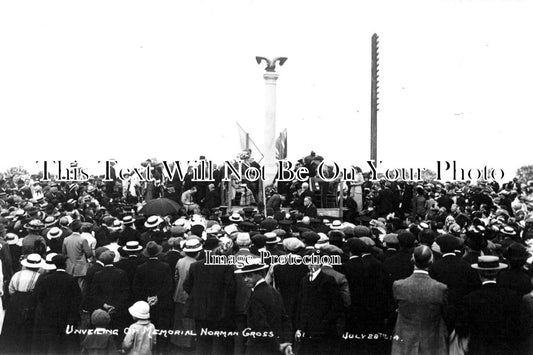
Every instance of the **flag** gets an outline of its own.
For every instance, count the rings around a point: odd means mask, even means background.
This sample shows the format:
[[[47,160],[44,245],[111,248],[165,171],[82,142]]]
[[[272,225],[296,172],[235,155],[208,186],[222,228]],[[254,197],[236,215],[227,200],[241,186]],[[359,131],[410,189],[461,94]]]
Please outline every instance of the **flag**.
[[[287,129],[284,130],[284,131],[280,133],[277,139],[275,144],[276,152],[276,159],[280,160],[288,158],[287,157]]]
[[[261,152],[255,143],[251,138],[249,133],[247,132],[237,123],[239,134],[241,149],[242,151],[250,149],[251,151],[251,156],[255,161],[260,162],[264,157],[263,153]]]

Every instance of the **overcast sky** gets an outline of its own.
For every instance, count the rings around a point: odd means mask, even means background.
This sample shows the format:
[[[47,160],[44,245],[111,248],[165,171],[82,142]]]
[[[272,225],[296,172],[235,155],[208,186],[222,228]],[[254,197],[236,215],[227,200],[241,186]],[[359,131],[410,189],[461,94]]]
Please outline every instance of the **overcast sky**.
[[[172,160],[196,159],[200,154],[216,161],[233,158],[240,150],[236,121],[247,130],[261,148],[263,143],[265,92],[262,66],[256,64],[255,56],[288,56],[277,83],[277,131],[288,129],[289,159],[298,159],[312,150],[342,165],[362,164],[369,158],[370,82],[370,43],[373,32],[380,36],[380,110],[378,114],[378,157],[388,167],[427,167],[435,170],[437,160],[455,160],[463,168],[501,167],[511,176],[520,165],[531,164],[533,55],[531,45],[533,2],[529,1],[249,1],[192,0],[186,1],[67,1],[5,1],[0,3],[0,107],[2,152],[0,171],[17,164],[33,168],[36,160],[76,159],[84,166],[94,166],[98,160],[115,158],[124,165],[135,164],[149,157]]]

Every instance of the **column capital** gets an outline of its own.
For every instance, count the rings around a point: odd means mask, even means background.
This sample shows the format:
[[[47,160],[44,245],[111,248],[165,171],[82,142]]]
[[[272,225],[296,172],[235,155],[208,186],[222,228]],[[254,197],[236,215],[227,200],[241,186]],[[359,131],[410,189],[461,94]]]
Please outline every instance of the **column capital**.
[[[265,72],[263,76],[266,81],[274,81],[274,82],[278,79],[279,75],[279,74],[272,72]]]

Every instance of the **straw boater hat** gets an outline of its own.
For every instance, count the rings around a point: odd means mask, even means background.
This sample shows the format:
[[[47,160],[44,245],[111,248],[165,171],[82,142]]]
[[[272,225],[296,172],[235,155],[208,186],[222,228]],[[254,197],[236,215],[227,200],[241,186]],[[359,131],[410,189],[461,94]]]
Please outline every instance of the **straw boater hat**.
[[[334,220],[330,226],[331,229],[342,229],[344,227],[341,222],[340,220]]]
[[[52,262],[52,258],[59,254],[56,253],[50,253],[46,255],[45,261],[42,266],[43,269],[46,270],[55,270],[57,269],[53,261]]]
[[[500,229],[500,232],[505,235],[512,236],[516,235],[516,230],[515,232],[514,228],[513,228],[509,226],[505,226],[504,228]]]
[[[241,274],[253,272],[258,271],[269,268],[269,265],[260,263],[260,258],[254,258],[252,261],[241,268],[234,271],[235,274]]]
[[[277,244],[280,240],[281,242],[281,238],[277,236],[277,234],[273,232],[268,232],[264,234],[266,238],[266,244]]]
[[[141,251],[143,248],[139,243],[138,241],[128,241],[124,247],[121,247],[121,251],[122,250],[129,253],[133,253]]]
[[[31,269],[38,269],[42,267],[43,265],[43,261],[40,255],[36,253],[28,254],[27,258],[21,261],[21,265]]]
[[[135,221],[135,219],[131,216],[127,215],[122,218],[122,223],[125,225],[133,224]]]
[[[192,238],[187,240],[186,239],[185,243],[183,247],[183,251],[186,252],[197,252],[203,250],[201,242],[196,238]]]
[[[59,238],[63,233],[63,232],[60,228],[56,227],[53,227],[48,231],[47,236],[47,237],[49,240]]]
[[[229,219],[232,222],[242,222],[243,220],[242,216],[237,212],[233,212]]]
[[[33,219],[28,223],[24,225],[24,229],[25,228],[31,231],[40,231],[44,229],[44,225],[41,221],[37,219]]]
[[[155,216],[150,216],[144,224],[145,227],[148,228],[154,228],[156,227],[163,222],[163,220],[160,216],[154,215]]]
[[[12,245],[14,245],[18,243],[19,241],[19,237],[14,233],[7,233],[5,236],[5,240],[7,244]]]
[[[134,317],[140,319],[145,320],[150,318],[150,307],[148,303],[144,301],[138,301],[130,307],[128,309],[129,313]]]
[[[493,270],[501,270],[507,268],[507,264],[504,264],[499,262],[499,258],[496,256],[484,255],[486,256],[482,256],[478,257],[478,263],[471,265],[472,268],[483,271],[484,270],[488,271]]]

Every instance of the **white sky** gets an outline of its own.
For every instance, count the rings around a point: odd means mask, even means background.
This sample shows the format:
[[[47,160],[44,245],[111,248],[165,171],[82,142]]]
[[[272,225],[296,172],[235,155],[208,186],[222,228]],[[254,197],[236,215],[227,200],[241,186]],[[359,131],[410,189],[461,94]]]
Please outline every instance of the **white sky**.
[[[388,167],[427,167],[435,170],[435,160],[457,160],[462,168],[475,168],[487,166],[504,168],[510,177],[519,166],[533,163],[531,156],[533,57],[531,36],[533,29],[531,1],[265,1],[192,0],[184,1],[21,1],[0,2],[0,119],[1,141],[0,171],[17,164],[35,170],[34,160],[78,159],[82,166],[94,166],[98,160],[115,158],[125,165],[135,164],[149,157],[172,160],[196,159],[202,154],[215,161],[233,158],[240,149],[236,124],[237,120],[262,148],[265,98],[263,68],[255,63],[255,56],[288,56],[288,61],[279,70],[277,98],[277,130],[288,129],[289,159],[298,159],[312,150],[342,165],[362,164],[369,158],[370,78],[370,37],[375,31],[380,37],[380,96],[378,157]]]

